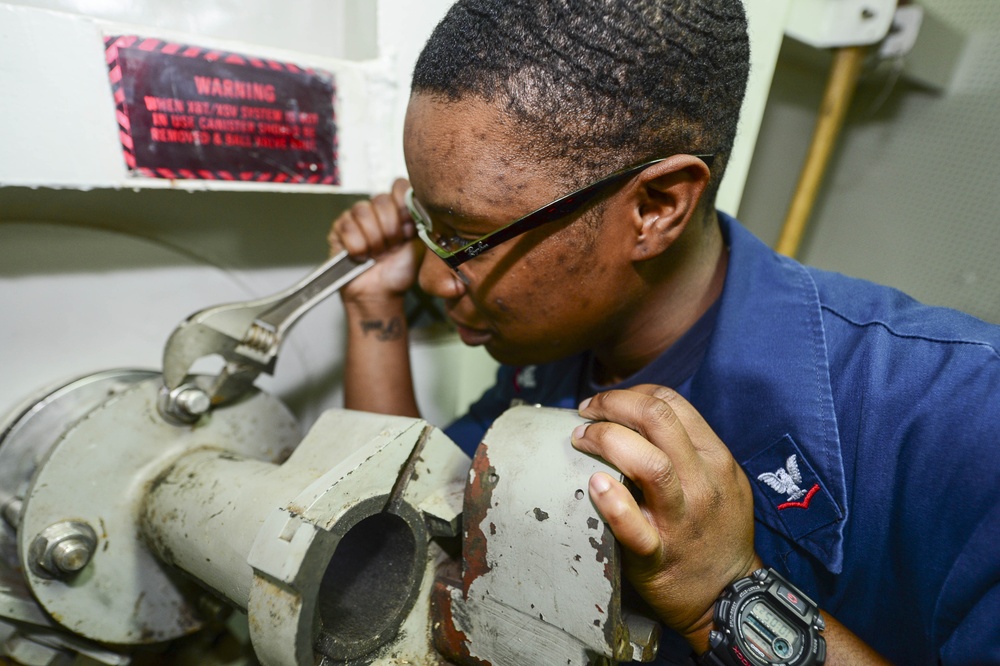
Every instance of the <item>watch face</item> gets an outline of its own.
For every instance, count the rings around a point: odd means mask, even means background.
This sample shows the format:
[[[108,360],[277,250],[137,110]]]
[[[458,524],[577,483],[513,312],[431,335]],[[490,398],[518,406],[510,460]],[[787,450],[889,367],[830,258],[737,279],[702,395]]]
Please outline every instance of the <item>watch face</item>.
[[[748,653],[763,660],[764,664],[778,664],[790,661],[799,655],[803,645],[804,634],[800,629],[788,622],[772,609],[765,598],[757,598],[748,602],[740,612],[739,623],[739,633]]]

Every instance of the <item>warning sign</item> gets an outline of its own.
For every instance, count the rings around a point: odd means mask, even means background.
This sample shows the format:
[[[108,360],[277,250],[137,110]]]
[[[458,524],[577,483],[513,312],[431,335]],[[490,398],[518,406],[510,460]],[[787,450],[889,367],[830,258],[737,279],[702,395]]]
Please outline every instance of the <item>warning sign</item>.
[[[253,181],[283,183],[338,184],[337,141],[334,111],[335,86],[332,74],[291,64],[130,35],[105,37],[106,51],[125,161],[133,175],[152,178]]]

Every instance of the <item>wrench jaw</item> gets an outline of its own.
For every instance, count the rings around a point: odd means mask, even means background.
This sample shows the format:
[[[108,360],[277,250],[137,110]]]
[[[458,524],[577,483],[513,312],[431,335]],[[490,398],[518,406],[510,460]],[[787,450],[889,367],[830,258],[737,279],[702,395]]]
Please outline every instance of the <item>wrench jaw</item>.
[[[163,387],[158,402],[159,412],[167,421],[176,425],[191,425],[211,409],[234,401],[247,393],[261,373],[273,374],[279,349],[290,327],[306,312],[372,266],[373,260],[358,262],[342,251],[295,285],[276,294],[258,299],[209,307],[193,314],[178,326],[168,338],[163,355]],[[199,359],[213,355],[222,356],[226,365],[215,378],[190,376],[190,370]]]
[[[194,320],[195,315],[184,322],[173,331],[166,344],[163,357],[163,379],[165,388],[172,391],[184,384],[193,365],[200,359],[213,354],[219,354],[225,358],[236,346],[228,336],[215,329]]]
[[[217,407],[234,401],[246,394],[251,388],[262,371],[261,367],[251,365],[241,359],[237,361],[229,361],[211,384],[209,395],[212,407]],[[264,369],[268,374],[272,374],[274,364],[272,363],[270,369]]]
[[[193,425],[214,408],[233,402],[248,394],[260,372],[258,368],[250,367],[241,363],[228,362],[220,373],[215,377],[203,375],[188,375],[181,384],[172,389],[164,384],[160,389],[157,402],[158,413],[169,423],[180,426]]]
[[[202,311],[190,317],[171,333],[164,350],[163,363],[163,385],[158,396],[157,405],[159,414],[170,424],[181,426],[194,424],[212,408],[227,402],[249,390],[259,373],[259,369],[245,366],[241,357],[236,353],[237,343],[228,335],[199,321],[199,317],[207,311]],[[188,374],[197,361],[211,355],[220,355],[227,363],[217,377]]]
[[[167,421],[176,425],[189,425],[195,423],[210,410],[234,401],[248,393],[262,371],[272,375],[277,359],[277,343],[269,356],[253,349],[244,349],[247,344],[235,344],[230,337],[201,324],[184,324],[171,336],[164,359],[163,385],[158,400],[158,411]],[[192,375],[188,373],[196,361],[214,354],[222,356],[226,364],[216,376]],[[203,353],[195,348],[207,343],[211,352]],[[187,344],[196,339],[200,341],[199,345]]]

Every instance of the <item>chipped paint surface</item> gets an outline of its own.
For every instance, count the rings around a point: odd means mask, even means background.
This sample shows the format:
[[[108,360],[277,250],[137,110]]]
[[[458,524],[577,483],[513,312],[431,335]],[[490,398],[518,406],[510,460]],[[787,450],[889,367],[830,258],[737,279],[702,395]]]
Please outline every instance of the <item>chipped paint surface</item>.
[[[496,533],[496,525],[488,523],[487,519],[493,500],[493,492],[499,480],[496,470],[490,463],[488,447],[484,441],[477,450],[472,462],[469,485],[466,490],[463,514],[464,539],[463,544],[463,583],[466,590],[480,577],[489,573],[491,566],[488,559],[488,541],[484,529],[484,524],[493,537]]]
[[[462,599],[460,590],[452,589],[452,616],[457,636],[471,636],[462,645],[462,654],[451,658],[455,663],[471,666],[521,666],[525,664],[592,664],[596,655],[588,651],[577,638],[545,621],[538,621],[490,597]]]
[[[504,666],[537,663],[584,666],[601,657],[615,662],[631,657],[628,630],[621,612],[619,550],[616,542],[585,492],[590,477],[596,470],[621,475],[602,461],[575,451],[568,436],[583,420],[573,411],[518,406],[505,413],[492,427],[475,455],[465,503],[462,582],[440,578],[435,594],[435,636],[444,655],[457,664]]]
[[[472,656],[469,651],[470,644],[468,636],[457,626],[461,619],[455,615],[455,604],[462,605],[461,581],[446,577],[439,577],[434,586],[431,598],[431,611],[434,646],[437,651],[451,662],[471,666],[493,666]]]

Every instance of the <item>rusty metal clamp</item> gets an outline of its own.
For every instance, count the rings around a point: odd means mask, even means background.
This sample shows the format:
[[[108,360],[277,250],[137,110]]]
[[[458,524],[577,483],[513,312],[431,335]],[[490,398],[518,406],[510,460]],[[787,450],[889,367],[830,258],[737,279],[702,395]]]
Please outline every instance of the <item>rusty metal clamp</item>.
[[[375,260],[359,262],[342,251],[292,287],[264,298],[209,307],[191,315],[174,330],[166,344],[163,357],[163,374],[164,386],[159,405],[161,414],[168,420],[178,423],[193,423],[211,408],[235,400],[247,392],[261,372],[272,374],[279,349],[288,330],[307,311],[372,266]],[[220,355],[227,364],[209,386],[202,386],[188,380],[188,374],[195,361],[210,355]]]

